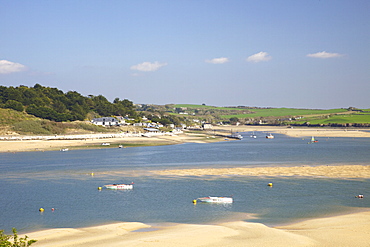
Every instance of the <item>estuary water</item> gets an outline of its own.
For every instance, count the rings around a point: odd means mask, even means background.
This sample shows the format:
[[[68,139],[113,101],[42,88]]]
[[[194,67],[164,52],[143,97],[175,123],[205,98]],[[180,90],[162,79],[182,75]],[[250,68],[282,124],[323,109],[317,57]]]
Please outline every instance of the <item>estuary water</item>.
[[[141,222],[150,224],[175,223],[210,223],[228,220],[244,220],[263,223],[267,225],[280,225],[300,220],[339,214],[370,207],[370,197],[365,195],[370,191],[370,179],[340,179],[284,177],[252,177],[240,176],[218,177],[209,176],[201,177],[166,177],[152,174],[148,171],[159,169],[200,168],[317,165],[347,165],[370,164],[370,138],[318,138],[318,143],[308,144],[310,138],[294,138],[276,134],[274,139],[266,139],[264,133],[257,133],[257,139],[250,138],[248,133],[242,133],[244,140],[199,144],[192,143],[164,146],[81,150],[37,152],[0,153],[0,228],[10,233],[13,226],[21,233],[50,228],[73,227],[82,227],[117,222]],[[192,200],[204,196],[233,196],[234,204],[193,204]],[[103,189],[99,192],[98,187],[112,183],[130,183],[135,182],[133,190],[119,191]],[[360,199],[354,198],[359,194],[364,194],[366,198]],[[38,212],[40,207],[46,210],[42,213]],[[273,182],[273,187],[266,186]]]

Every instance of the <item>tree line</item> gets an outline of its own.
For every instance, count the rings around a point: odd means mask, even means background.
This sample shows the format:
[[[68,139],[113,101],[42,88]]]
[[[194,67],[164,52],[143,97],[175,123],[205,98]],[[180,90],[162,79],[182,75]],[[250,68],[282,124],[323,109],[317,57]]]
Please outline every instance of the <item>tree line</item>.
[[[110,116],[117,115],[124,116],[128,115],[132,118],[136,118],[137,116],[133,102],[126,99],[122,100],[115,98],[113,102],[109,102],[104,96],[100,95],[96,96],[90,95],[86,97],[75,91],[69,91],[65,93],[61,90],[54,88],[41,86],[40,84],[36,84],[32,87],[28,87],[23,85],[16,87],[9,86],[11,87],[0,86],[0,108],[8,108],[22,112],[24,111],[37,117],[58,122],[82,120],[87,119],[89,114],[103,116]]]

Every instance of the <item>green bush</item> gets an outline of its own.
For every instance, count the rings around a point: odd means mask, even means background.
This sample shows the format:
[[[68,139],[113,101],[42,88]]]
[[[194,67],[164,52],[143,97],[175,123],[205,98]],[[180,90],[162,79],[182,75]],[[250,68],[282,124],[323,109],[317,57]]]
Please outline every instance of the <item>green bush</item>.
[[[14,228],[12,229],[13,233],[13,236],[4,234],[4,230],[0,230],[0,247],[27,247],[31,245],[36,242],[38,241],[36,240],[32,240],[34,239],[28,240],[28,236],[26,236],[23,238],[19,238],[17,232],[16,228]],[[11,240],[12,238],[12,241],[8,241]]]

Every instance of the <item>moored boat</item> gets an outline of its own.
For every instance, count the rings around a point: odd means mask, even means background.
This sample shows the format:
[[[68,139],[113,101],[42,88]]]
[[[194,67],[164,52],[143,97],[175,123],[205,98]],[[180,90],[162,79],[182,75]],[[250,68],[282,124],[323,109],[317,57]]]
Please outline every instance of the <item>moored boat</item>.
[[[233,202],[233,198],[229,197],[215,197],[210,196],[206,197],[199,198],[196,200],[200,200],[201,202],[212,203],[231,203]]]
[[[252,134],[250,137],[256,139],[257,137],[254,132],[254,130]]]
[[[243,139],[243,136],[238,133],[231,133],[231,134],[227,136],[227,137],[235,139],[239,139],[239,140]]]
[[[273,139],[274,137],[271,133],[265,136],[267,137],[265,138],[269,139]]]
[[[135,183],[130,183],[132,184],[116,184],[104,185],[105,188],[110,189],[133,189],[133,184]]]

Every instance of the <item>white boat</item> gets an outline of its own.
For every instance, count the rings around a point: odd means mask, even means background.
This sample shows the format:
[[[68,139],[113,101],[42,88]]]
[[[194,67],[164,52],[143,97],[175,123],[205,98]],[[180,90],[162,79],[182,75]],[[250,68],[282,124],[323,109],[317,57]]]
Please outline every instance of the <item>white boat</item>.
[[[271,133],[265,136],[267,137],[265,138],[269,139],[273,139],[274,137]]]
[[[133,189],[133,183],[129,184],[116,184],[104,185],[105,188],[110,189]]]
[[[229,197],[215,197],[210,196],[206,197],[199,198],[196,200],[200,200],[201,202],[212,203],[231,203],[233,202],[233,198]]]
[[[59,151],[65,152],[68,151],[68,148],[63,148]]]
[[[243,139],[243,136],[238,133],[230,133],[232,134],[227,136],[227,137],[235,139],[239,139],[239,140]]]
[[[109,143],[103,143],[100,145],[105,146],[109,146],[111,144]]]

